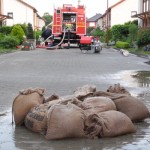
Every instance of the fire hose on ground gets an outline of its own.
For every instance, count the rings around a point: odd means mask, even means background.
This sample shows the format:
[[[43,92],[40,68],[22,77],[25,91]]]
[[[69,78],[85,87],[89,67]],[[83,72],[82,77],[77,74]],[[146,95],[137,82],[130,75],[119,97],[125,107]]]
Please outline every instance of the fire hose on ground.
[[[46,49],[51,49],[58,48],[58,46],[59,46],[63,43],[65,36],[66,32],[64,27],[64,34],[62,40],[56,45],[50,47],[46,47]],[[53,36],[52,34],[51,36],[47,38],[44,42],[46,42],[49,38]]]

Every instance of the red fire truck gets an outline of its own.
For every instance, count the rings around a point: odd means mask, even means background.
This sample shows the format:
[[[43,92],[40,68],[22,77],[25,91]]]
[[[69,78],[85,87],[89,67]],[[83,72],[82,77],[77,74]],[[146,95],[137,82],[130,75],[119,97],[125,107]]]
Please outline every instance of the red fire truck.
[[[86,34],[86,22],[85,11],[85,7],[82,5],[78,5],[78,7],[77,8],[73,6],[71,5],[73,4],[64,4],[62,8],[60,8],[54,9],[53,22],[52,29],[52,33],[54,37],[54,45],[67,44],[67,47],[70,48],[70,44],[79,44],[80,46],[80,42],[81,36],[87,35]]]

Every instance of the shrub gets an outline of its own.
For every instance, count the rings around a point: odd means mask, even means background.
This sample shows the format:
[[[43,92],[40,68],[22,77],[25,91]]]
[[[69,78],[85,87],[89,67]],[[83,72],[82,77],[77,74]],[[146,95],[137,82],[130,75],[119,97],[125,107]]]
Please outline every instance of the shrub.
[[[20,24],[20,25],[23,30],[25,34],[26,37],[27,35],[27,26],[24,22],[24,24]]]
[[[129,43],[120,41],[117,41],[116,44],[117,49],[118,48],[123,48],[121,49],[128,48],[129,48]]]
[[[12,48],[16,48],[19,43],[18,39],[14,36],[5,36],[0,42],[0,47],[3,48],[7,49]]]
[[[93,36],[99,36],[100,37],[104,35],[104,31],[103,31],[97,27],[92,33]]]
[[[22,43],[23,39],[23,37],[25,34],[23,30],[19,24],[15,24],[17,25],[14,25],[12,31],[11,32],[11,36],[14,36],[18,39],[19,43]]]
[[[86,30],[87,35],[91,35],[91,33],[94,29],[94,27],[88,27]]]
[[[0,33],[0,41],[4,38],[4,34]]]
[[[4,26],[0,28],[0,33],[4,34],[5,35],[9,35],[11,33],[12,27],[13,26]]]
[[[120,40],[121,41],[126,41],[128,37],[129,31],[129,26],[131,25],[127,24],[123,24],[125,25],[115,25],[111,28],[112,32],[112,40],[116,41]]]
[[[148,44],[150,44],[150,35],[149,37],[150,33],[150,29],[140,29],[138,33],[137,40],[137,45],[140,47],[144,46]]]
[[[38,30],[39,31],[35,31],[36,40],[40,39],[39,38],[40,35],[41,37],[42,31]]]
[[[135,41],[137,39],[138,27],[138,26],[134,24],[130,24],[132,25],[129,25],[129,36],[131,40],[131,42]]]

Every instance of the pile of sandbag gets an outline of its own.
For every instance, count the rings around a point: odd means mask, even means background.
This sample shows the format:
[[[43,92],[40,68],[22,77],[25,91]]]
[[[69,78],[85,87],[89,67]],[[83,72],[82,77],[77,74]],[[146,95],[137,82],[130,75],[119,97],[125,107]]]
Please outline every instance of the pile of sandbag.
[[[68,138],[98,138],[119,136],[136,132],[134,122],[138,122],[150,117],[150,113],[148,109],[143,102],[130,94],[131,93],[119,84],[115,84],[114,86],[110,86],[106,91],[97,91],[96,86],[94,85],[84,85],[83,87],[79,87],[74,91],[72,95],[60,97],[54,94],[45,99],[44,94],[45,90],[40,88],[32,89],[30,88],[19,92],[19,95],[17,95],[13,102],[12,111],[16,125],[25,125],[25,127],[34,132],[39,132],[37,133],[43,134],[46,139],[51,140],[61,139]]]

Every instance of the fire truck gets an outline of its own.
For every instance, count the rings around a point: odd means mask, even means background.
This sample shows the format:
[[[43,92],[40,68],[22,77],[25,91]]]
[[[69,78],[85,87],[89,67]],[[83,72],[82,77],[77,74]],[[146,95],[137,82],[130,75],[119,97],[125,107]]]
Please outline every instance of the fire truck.
[[[80,45],[80,40],[82,36],[86,35],[86,22],[85,11],[85,7],[82,5],[78,5],[77,8],[73,6],[71,5],[73,4],[64,4],[62,8],[58,7],[57,9],[54,9],[53,22],[52,29],[52,33],[54,40],[54,45],[67,44],[67,47],[70,48],[70,44],[76,44]]]
[[[78,5],[77,8],[73,6],[71,5],[73,4],[64,4],[62,8],[58,7],[57,9],[54,9],[53,21],[52,28],[53,46],[51,47],[47,47],[47,49],[51,49],[60,46],[65,45],[65,47],[69,49],[71,44],[77,44],[81,50],[81,51],[85,53],[86,52],[89,50],[99,53],[101,49],[100,46],[97,46],[96,42],[93,42],[94,37],[90,36],[86,36],[86,26],[85,7],[82,5]]]

